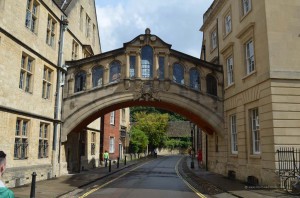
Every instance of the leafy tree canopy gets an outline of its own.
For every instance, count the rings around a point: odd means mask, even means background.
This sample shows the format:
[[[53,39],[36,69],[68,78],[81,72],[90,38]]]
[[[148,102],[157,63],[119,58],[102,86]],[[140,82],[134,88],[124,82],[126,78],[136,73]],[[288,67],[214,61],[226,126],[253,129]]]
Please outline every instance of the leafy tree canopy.
[[[135,127],[140,130],[144,132],[147,136],[149,141],[149,145],[151,149],[157,148],[159,147],[163,147],[166,140],[167,139],[166,134],[168,124],[169,116],[168,114],[149,113],[143,112],[137,112],[134,114],[134,118],[136,121]]]
[[[130,142],[129,146],[130,152],[137,153],[146,151],[147,146],[149,142],[148,139],[148,138],[144,132],[140,130],[135,127],[132,127],[130,132],[131,138],[130,137]]]
[[[131,107],[130,110],[130,118],[131,122],[136,122],[134,115],[135,113],[140,112],[144,112],[148,114],[151,113],[164,114],[168,114],[169,116],[169,121],[179,121],[181,120],[186,121],[186,118],[181,116],[181,115],[166,110],[160,109],[154,107],[138,106],[136,107]]]

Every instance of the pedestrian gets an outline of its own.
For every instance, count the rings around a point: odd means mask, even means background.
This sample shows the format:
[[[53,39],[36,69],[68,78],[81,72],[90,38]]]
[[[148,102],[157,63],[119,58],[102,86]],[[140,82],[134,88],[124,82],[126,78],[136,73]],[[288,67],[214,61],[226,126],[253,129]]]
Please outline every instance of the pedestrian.
[[[4,185],[5,184],[1,181],[2,179],[3,174],[6,168],[6,154],[2,151],[0,151],[0,197],[3,198],[14,198],[14,193]]]
[[[106,149],[103,155],[104,160],[105,164],[105,167],[107,167],[107,163],[109,159],[109,154],[107,150]]]
[[[155,148],[154,151],[154,157],[157,158],[157,148]]]
[[[202,151],[203,150],[199,149],[197,154],[198,166],[198,167],[202,167]]]

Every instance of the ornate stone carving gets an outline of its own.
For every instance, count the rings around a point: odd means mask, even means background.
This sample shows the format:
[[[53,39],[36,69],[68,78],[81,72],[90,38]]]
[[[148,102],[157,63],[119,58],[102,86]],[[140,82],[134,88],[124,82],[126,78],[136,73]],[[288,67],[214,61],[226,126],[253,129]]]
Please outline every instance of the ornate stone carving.
[[[135,89],[134,100],[136,100],[143,101],[141,100],[148,101],[159,101],[160,99],[160,98],[159,94],[160,90],[158,86],[154,86],[153,82],[151,81],[144,82],[140,81],[139,83],[137,82]]]

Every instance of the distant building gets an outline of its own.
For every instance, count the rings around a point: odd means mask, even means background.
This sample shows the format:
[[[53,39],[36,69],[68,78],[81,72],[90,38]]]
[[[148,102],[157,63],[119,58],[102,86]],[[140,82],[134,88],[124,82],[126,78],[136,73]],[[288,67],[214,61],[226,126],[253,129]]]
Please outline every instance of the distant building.
[[[225,126],[223,133],[208,136],[208,166],[209,170],[225,175],[232,170],[236,173],[236,178],[245,181],[255,177],[259,184],[268,185],[278,184],[278,176],[274,173],[278,168],[276,150],[282,146],[300,147],[299,122],[300,116],[300,85],[300,58],[299,54],[300,48],[300,19],[299,14],[300,10],[299,1],[295,0],[284,1],[280,0],[215,0],[203,16],[204,20],[201,30],[204,34],[201,58],[211,62],[223,65],[224,75],[224,118]]]

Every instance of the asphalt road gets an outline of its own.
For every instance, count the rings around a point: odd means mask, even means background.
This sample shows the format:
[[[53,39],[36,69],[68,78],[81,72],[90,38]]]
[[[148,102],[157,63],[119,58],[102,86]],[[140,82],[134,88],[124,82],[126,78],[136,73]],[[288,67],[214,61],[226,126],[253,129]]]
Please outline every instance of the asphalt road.
[[[118,177],[104,183],[95,184],[93,188],[88,191],[81,193],[80,197],[97,198],[157,198],[165,198],[169,197],[176,198],[194,198],[199,197],[177,174],[176,166],[181,158],[180,156],[170,156],[166,157],[163,157],[150,161],[135,168],[130,171],[123,174]]]

